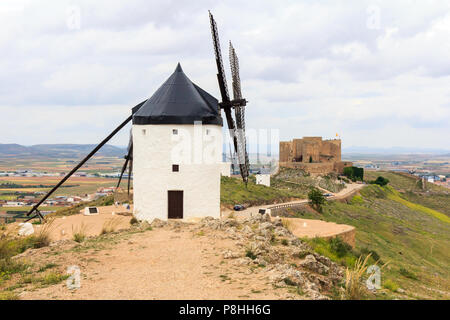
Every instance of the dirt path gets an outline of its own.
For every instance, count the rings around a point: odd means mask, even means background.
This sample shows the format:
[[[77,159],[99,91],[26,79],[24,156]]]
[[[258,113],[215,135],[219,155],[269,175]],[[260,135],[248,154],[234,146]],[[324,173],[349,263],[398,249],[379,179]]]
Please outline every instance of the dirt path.
[[[346,188],[342,190],[337,193],[333,193],[335,194],[330,198],[333,199],[340,199],[344,198],[348,196],[352,193],[356,191],[361,189],[367,185],[354,183],[352,184],[346,184]]]
[[[235,243],[219,234],[200,235],[196,233],[195,225],[184,225],[183,228],[158,228],[140,233],[131,234],[116,243],[108,243],[109,248],[104,248],[105,243],[76,245],[75,247],[59,246],[52,249],[51,253],[27,257],[37,264],[56,263],[63,273],[70,265],[77,265],[81,270],[81,288],[70,291],[64,283],[45,288],[39,288],[31,291],[27,290],[21,294],[21,299],[281,299],[287,294],[283,289],[275,289],[269,284],[265,274],[259,270],[250,271],[248,267],[236,265],[233,261],[224,259],[222,253],[226,249],[236,249]]]

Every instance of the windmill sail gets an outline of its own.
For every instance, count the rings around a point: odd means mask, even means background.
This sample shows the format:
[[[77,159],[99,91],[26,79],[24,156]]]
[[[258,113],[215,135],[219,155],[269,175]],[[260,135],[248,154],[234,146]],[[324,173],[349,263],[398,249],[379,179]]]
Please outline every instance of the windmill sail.
[[[235,122],[232,116],[231,108],[241,104],[245,105],[245,99],[239,98],[239,100],[234,99],[232,102],[230,99],[224,70],[217,25],[210,11],[209,13],[215,55],[218,72],[217,76],[222,99],[222,102],[218,105],[224,109],[230,134],[233,140],[234,149],[238,156],[239,166],[243,180],[247,185],[248,179],[248,171],[245,159],[245,140],[242,140],[242,135],[237,132],[243,130],[237,130]],[[238,120],[240,125],[245,124],[241,115],[241,113],[239,113],[240,120]],[[235,90],[233,86],[233,94]],[[240,87],[240,81],[238,85]]]
[[[249,162],[247,150],[246,145],[245,122],[245,99],[244,103],[240,103],[235,105],[235,111],[236,125],[237,129],[236,132],[238,143],[238,155],[240,166],[241,174],[244,180],[248,179],[249,171]],[[229,54],[232,77],[233,95],[234,101],[242,101],[241,85],[239,71],[239,62],[235,50],[230,40]]]

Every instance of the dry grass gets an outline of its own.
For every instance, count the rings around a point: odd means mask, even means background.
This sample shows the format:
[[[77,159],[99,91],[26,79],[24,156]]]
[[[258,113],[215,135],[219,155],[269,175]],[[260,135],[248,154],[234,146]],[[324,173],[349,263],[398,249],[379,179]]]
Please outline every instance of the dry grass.
[[[121,220],[117,218],[113,218],[104,222],[102,229],[101,234],[105,234],[109,233],[114,232],[116,231],[121,222]]]
[[[39,231],[33,236],[34,248],[39,248],[47,246],[51,243],[50,236],[52,232],[54,227],[53,222],[54,224],[54,219],[49,219],[51,220],[47,220],[44,224],[40,225]]]
[[[292,231],[292,221],[288,219],[282,219],[282,223],[285,228],[290,231]]]
[[[72,224],[72,228],[73,240],[80,243],[84,241],[87,235],[87,227],[83,222],[79,228],[74,228]]]
[[[354,268],[351,270],[347,267],[346,271],[345,288],[345,297],[343,298],[354,300],[359,300],[363,298],[366,293],[366,289],[362,283],[362,277],[366,272],[368,267],[367,263],[371,255],[372,254],[368,254],[363,261],[362,257],[359,257],[355,264]]]
[[[0,292],[0,300],[19,300],[19,298],[18,294],[11,291],[2,291],[4,292]]]

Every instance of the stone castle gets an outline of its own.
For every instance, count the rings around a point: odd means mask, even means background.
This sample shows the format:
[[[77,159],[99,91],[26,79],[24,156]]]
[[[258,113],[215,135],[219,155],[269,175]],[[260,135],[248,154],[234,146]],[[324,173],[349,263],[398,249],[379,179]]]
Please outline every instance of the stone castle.
[[[341,161],[341,139],[322,140],[322,137],[304,137],[301,139],[293,139],[292,141],[280,142],[279,155],[279,166],[300,169],[308,173],[315,175],[325,175],[331,173],[337,173],[342,174],[345,166],[346,167],[352,166],[352,162]]]

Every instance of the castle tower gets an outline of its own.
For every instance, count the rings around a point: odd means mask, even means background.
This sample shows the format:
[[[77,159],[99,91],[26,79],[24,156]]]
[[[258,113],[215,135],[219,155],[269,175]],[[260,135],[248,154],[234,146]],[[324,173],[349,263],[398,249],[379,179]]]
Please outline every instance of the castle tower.
[[[220,178],[222,167],[222,120],[218,104],[218,100],[191,82],[178,63],[175,71],[142,107],[134,114],[132,130],[133,140],[133,182],[134,214],[137,219],[151,221],[155,218],[166,220],[170,218],[188,218],[209,216],[220,218]]]

